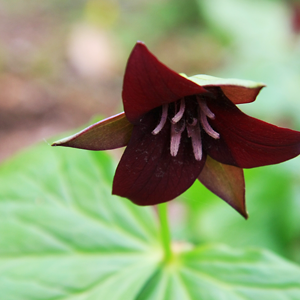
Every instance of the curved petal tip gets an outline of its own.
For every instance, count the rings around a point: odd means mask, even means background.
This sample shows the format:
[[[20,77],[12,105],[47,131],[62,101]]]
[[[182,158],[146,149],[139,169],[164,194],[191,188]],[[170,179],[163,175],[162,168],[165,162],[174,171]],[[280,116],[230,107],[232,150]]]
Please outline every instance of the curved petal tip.
[[[124,78],[122,95],[125,113],[129,121],[136,124],[142,116],[153,109],[160,106],[174,102],[186,96],[208,92],[202,87],[172,70],[161,62],[151,53],[143,42],[138,41],[130,54],[126,68]]]

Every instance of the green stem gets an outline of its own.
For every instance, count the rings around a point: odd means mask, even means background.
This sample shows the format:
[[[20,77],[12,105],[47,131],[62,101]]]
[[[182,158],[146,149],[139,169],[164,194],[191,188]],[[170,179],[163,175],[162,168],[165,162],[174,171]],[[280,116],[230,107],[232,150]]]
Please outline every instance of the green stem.
[[[172,258],[171,241],[169,226],[168,221],[168,214],[167,203],[162,203],[158,205],[157,204],[159,218],[161,227],[161,234],[163,249],[164,247],[165,262],[169,262]]]

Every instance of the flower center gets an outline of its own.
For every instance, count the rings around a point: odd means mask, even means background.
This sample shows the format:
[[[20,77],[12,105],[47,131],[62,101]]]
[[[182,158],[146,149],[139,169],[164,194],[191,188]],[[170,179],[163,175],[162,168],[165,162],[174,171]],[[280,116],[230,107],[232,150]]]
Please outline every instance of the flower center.
[[[162,106],[162,112],[159,124],[156,127],[152,132],[153,136],[157,134],[161,131],[168,120],[171,122],[170,154],[174,157],[177,155],[181,140],[182,133],[186,130],[188,136],[191,140],[194,157],[199,162],[202,158],[202,144],[201,131],[202,129],[210,136],[215,139],[220,139],[220,134],[213,129],[209,124],[208,119],[214,119],[215,116],[208,106],[205,99],[200,96],[196,96],[196,101],[195,98],[187,100],[183,98],[176,102],[171,104],[166,104]],[[168,116],[174,116],[169,118]]]

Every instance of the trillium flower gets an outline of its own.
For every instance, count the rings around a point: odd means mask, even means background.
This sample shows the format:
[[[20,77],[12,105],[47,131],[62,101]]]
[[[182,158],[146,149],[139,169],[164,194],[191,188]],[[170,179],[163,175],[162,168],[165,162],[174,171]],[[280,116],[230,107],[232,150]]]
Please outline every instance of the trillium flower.
[[[245,205],[245,188],[243,168],[250,168],[279,163],[297,156],[300,152],[300,132],[275,126],[251,117],[243,113],[235,104],[252,103],[264,85],[250,81],[234,79],[223,79],[205,75],[187,76],[173,71],[159,61],[142,42],[138,42],[130,55],[125,73],[122,93],[124,112],[99,122],[72,136],[54,143],[53,145],[93,150],[106,150],[127,146],[116,170],[113,185],[113,194],[125,197],[139,205],[154,205],[174,199],[188,189],[197,179],[211,191],[224,200],[245,217],[247,217]]]

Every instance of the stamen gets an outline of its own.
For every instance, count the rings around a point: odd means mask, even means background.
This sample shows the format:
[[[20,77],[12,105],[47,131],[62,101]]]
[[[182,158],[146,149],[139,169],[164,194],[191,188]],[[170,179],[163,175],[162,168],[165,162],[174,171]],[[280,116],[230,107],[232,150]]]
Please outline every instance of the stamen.
[[[180,101],[180,108],[179,110],[172,119],[171,122],[174,124],[178,122],[182,117],[184,113],[185,109],[185,101],[183,97]]]
[[[187,131],[188,135],[191,139],[194,156],[197,161],[201,161],[202,157],[202,143],[200,126],[197,123],[197,126],[192,126],[188,124],[187,125]]]
[[[164,104],[163,106],[162,104],[162,113],[160,121],[156,128],[152,131],[153,136],[154,135],[156,135],[161,131],[165,124],[167,119],[168,111],[168,104]]]
[[[201,110],[202,111],[206,114],[205,115],[211,119],[215,119],[215,115],[208,107],[206,101],[202,99],[198,96],[197,95],[197,100]]]
[[[215,114],[211,111],[206,102],[206,98],[199,96],[195,98],[191,99],[190,98],[186,104],[184,97],[174,103],[174,116],[170,121],[170,117],[168,118],[168,104],[162,105],[162,111],[159,123],[152,132],[153,135],[157,135],[164,127],[168,119],[171,124],[170,143],[170,153],[172,157],[176,157],[178,153],[181,141],[182,133],[187,129],[187,135],[191,140],[194,157],[196,161],[201,161],[203,154],[203,149],[201,133],[202,128],[211,138],[218,139],[220,138],[220,134],[214,130],[208,122],[208,118],[213,119],[215,118]],[[194,102],[197,99],[197,103]]]
[[[170,148],[170,152],[171,156],[175,157],[177,155],[179,148],[181,139],[181,135],[185,128],[185,122],[184,122],[181,124],[178,123],[174,124],[171,123],[171,133]],[[178,126],[181,125],[181,127]]]
[[[200,110],[200,117],[201,123],[203,127],[203,128],[208,135],[215,139],[219,139],[220,138],[220,134],[213,129],[208,122],[207,117],[207,116],[203,110]]]

